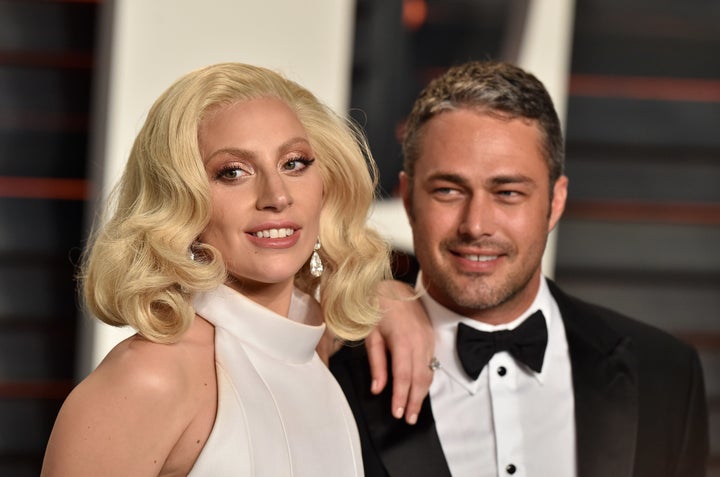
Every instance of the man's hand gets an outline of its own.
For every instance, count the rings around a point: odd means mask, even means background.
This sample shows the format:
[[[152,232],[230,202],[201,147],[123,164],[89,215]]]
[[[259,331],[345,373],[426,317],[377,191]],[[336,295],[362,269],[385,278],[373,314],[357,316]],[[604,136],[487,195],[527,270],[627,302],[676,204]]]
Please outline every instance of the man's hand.
[[[432,327],[424,309],[410,286],[398,281],[386,281],[381,284],[378,295],[383,318],[379,324],[365,340],[372,377],[371,392],[378,395],[388,383],[386,349],[390,350],[392,365],[393,387],[392,406],[391,413],[397,420],[404,416],[407,423],[415,425],[423,401],[429,390],[433,375],[429,364],[434,355],[434,337]]]

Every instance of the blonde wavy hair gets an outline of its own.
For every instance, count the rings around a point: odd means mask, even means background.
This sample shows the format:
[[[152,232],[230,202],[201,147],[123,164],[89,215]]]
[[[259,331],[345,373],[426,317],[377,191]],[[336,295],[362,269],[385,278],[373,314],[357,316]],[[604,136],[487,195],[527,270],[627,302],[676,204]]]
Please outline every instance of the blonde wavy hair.
[[[157,99],[134,143],[121,179],[111,194],[105,213],[109,215],[93,232],[80,272],[84,299],[91,312],[102,321],[114,326],[130,325],[147,339],[158,342],[175,342],[195,319],[190,299],[194,293],[211,289],[226,281],[227,273],[219,251],[206,244],[192,244],[209,223],[211,205],[208,179],[198,145],[198,125],[205,115],[214,109],[240,101],[268,97],[282,100],[292,108],[305,128],[321,174],[323,186],[323,205],[320,218],[321,257],[326,269],[320,279],[311,276],[307,263],[296,275],[296,287],[319,298],[327,327],[338,337],[354,341],[365,336],[380,318],[375,297],[378,282],[390,276],[388,244],[365,224],[377,183],[377,170],[364,137],[352,123],[338,116],[305,88],[268,69],[239,63],[222,63],[196,70],[180,78]],[[200,260],[191,258],[191,247]]]

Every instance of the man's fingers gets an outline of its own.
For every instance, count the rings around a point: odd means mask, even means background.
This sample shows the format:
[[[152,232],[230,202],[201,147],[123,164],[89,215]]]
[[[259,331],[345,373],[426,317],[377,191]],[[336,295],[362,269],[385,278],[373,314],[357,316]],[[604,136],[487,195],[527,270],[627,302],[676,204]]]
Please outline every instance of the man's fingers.
[[[433,372],[429,366],[429,359],[427,364],[422,365],[423,361],[419,361],[416,359],[413,372],[412,384],[409,391],[406,407],[405,416],[406,422],[411,425],[416,423],[423,402],[429,391],[433,376]]]
[[[410,354],[407,349],[399,349],[394,350],[392,361],[393,390],[391,414],[397,419],[401,419],[405,415],[408,397],[412,383],[412,363]]]
[[[387,362],[385,341],[378,330],[374,329],[366,339],[365,344],[367,352],[372,380],[371,383],[371,392],[378,395],[385,387],[387,383]]]
[[[393,416],[399,419],[405,417],[406,423],[415,424],[424,399],[428,392],[432,374],[428,366],[433,353],[434,337],[431,324],[420,301],[416,299],[414,290],[405,283],[394,281],[382,282],[379,288],[378,298],[384,317],[380,324],[367,339],[366,344],[368,350],[371,372],[373,379],[371,390],[378,394],[387,384],[387,371],[386,346],[392,357],[392,378],[393,382],[391,411]]]

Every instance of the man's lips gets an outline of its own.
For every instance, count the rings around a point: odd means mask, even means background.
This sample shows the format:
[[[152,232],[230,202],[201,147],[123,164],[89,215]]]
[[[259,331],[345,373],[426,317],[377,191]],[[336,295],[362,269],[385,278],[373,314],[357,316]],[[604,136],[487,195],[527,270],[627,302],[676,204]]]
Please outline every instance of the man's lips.
[[[486,262],[491,261],[497,259],[501,255],[489,255],[469,254],[455,254],[462,258],[474,262]]]
[[[498,244],[449,244],[446,248],[447,252],[449,253],[463,264],[462,266],[469,267],[473,269],[488,271],[490,267],[494,266],[501,259],[508,254],[506,250]]]

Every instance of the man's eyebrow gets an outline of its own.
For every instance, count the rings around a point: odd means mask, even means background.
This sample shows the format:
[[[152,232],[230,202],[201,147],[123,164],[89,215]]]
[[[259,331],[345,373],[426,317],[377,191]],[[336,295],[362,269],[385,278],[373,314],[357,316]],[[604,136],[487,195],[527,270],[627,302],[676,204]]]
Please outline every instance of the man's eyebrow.
[[[520,174],[514,174],[510,175],[501,175],[490,178],[489,182],[494,185],[514,184],[518,183],[522,183],[533,184],[535,181],[531,177]]]
[[[531,177],[521,174],[506,174],[502,175],[498,175],[487,180],[490,185],[496,186],[508,184],[533,184],[536,182]],[[427,179],[428,182],[433,181],[443,181],[453,183],[462,186],[469,186],[469,181],[463,176],[457,174],[445,172],[439,172],[430,175]]]
[[[430,175],[426,178],[428,182],[433,181],[441,181],[450,182],[458,185],[465,186],[469,184],[468,180],[464,177],[460,175],[451,173],[443,172],[439,172]]]

